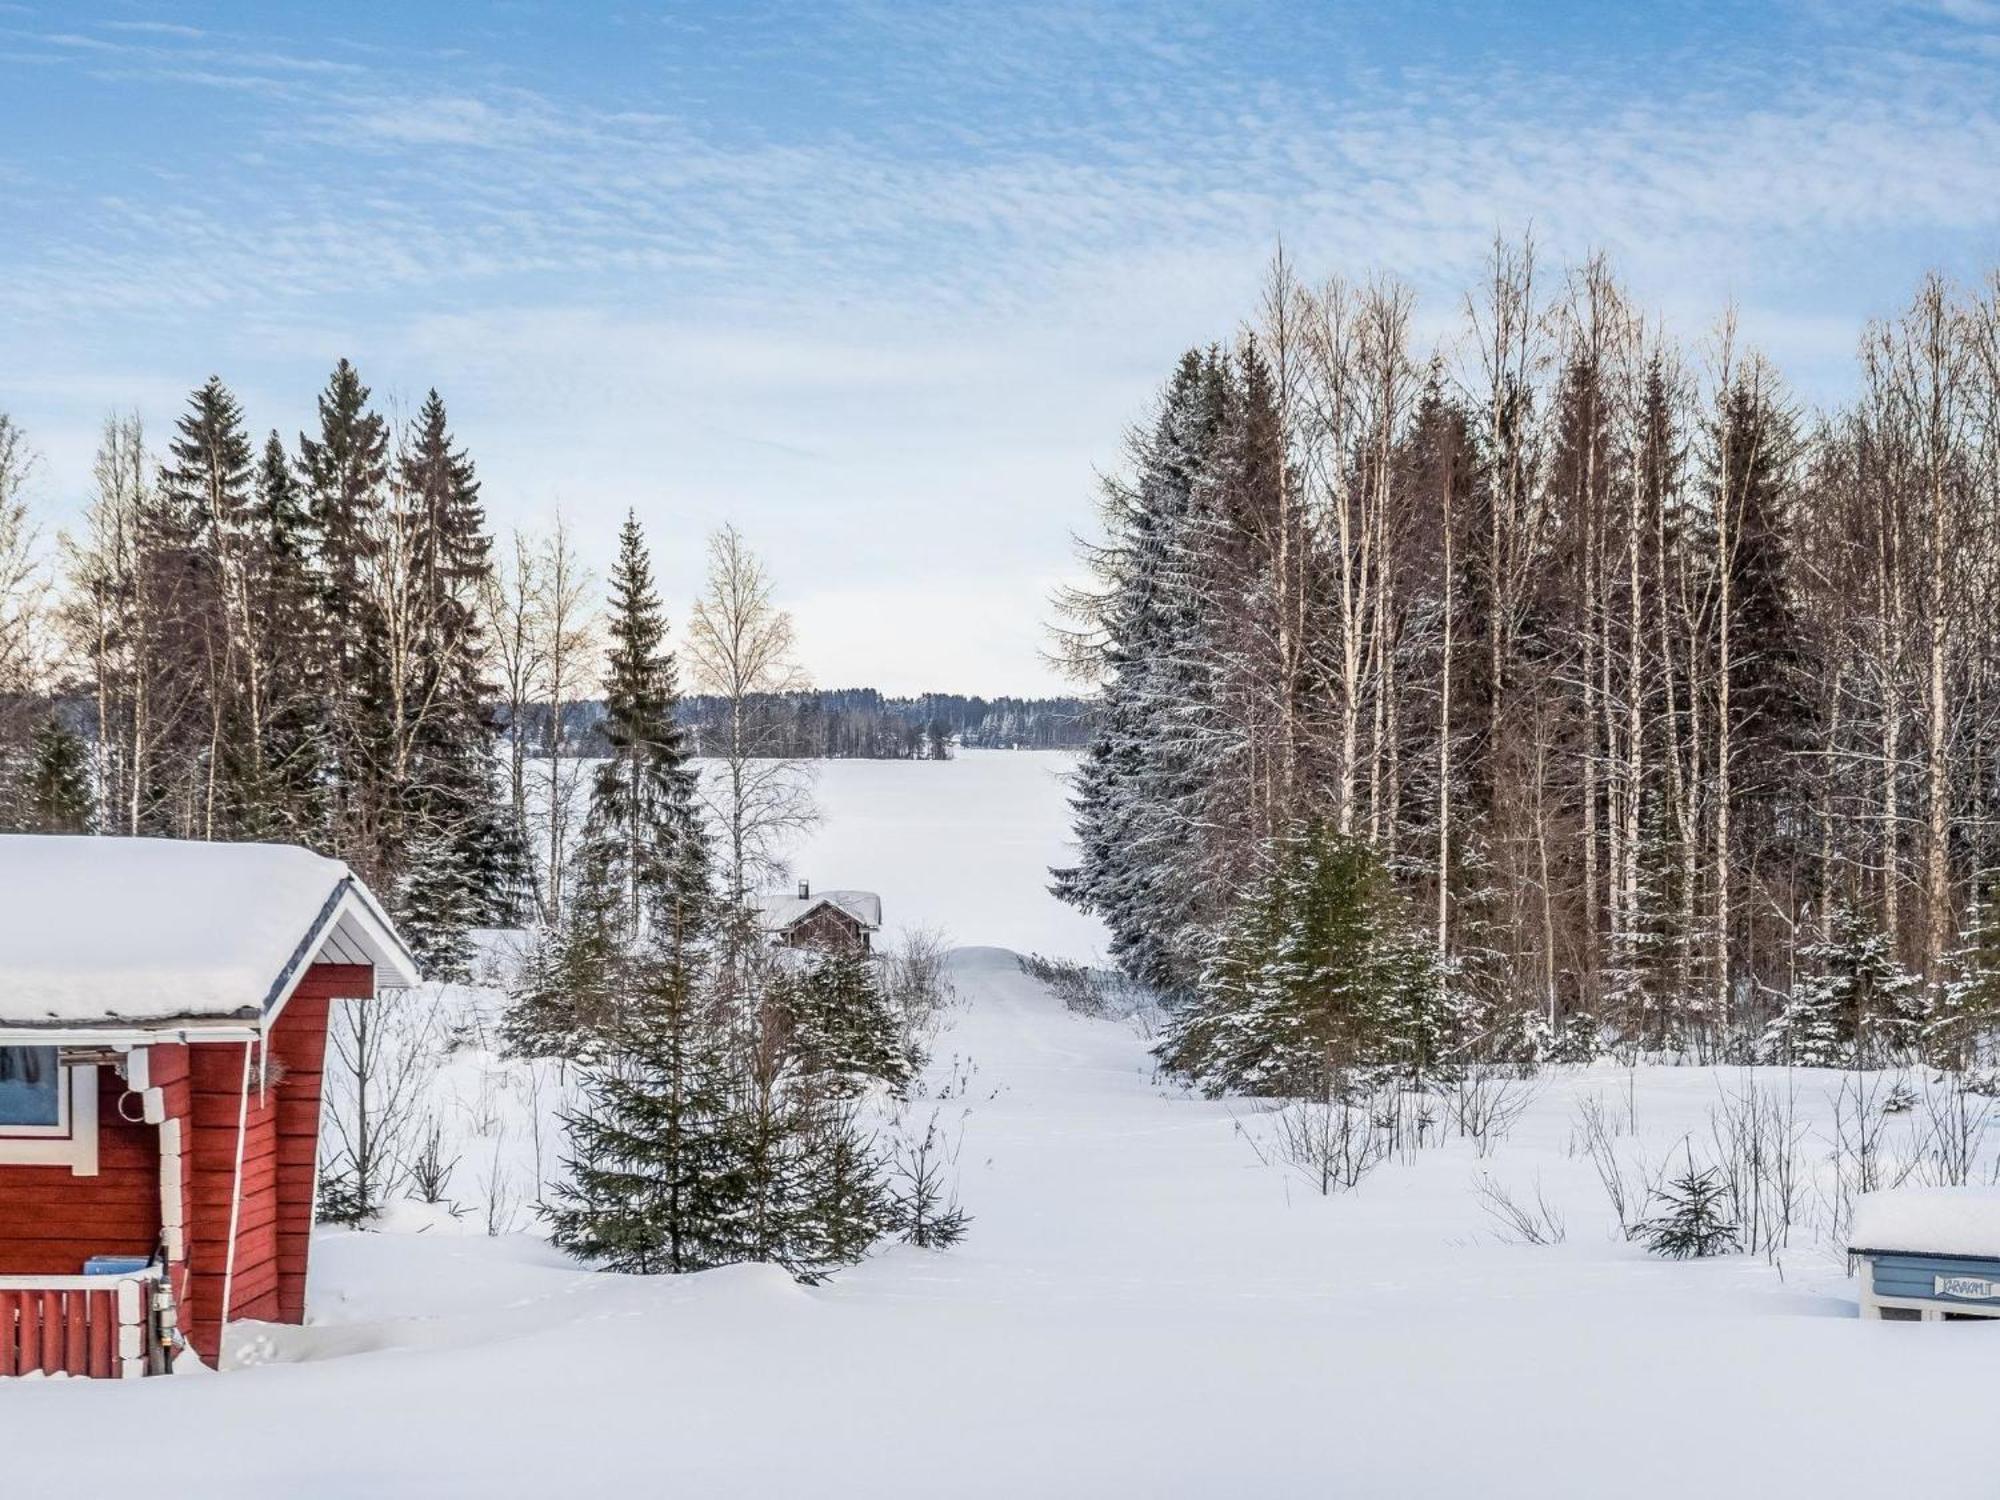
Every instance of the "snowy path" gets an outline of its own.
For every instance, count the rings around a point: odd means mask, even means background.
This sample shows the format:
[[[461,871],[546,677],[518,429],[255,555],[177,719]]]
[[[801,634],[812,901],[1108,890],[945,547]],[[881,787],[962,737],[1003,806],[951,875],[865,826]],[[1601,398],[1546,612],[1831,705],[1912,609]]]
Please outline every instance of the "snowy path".
[[[1995,1496],[2000,1486],[1991,1452],[2000,1329],[1858,1324],[1838,1266],[1793,1267],[1789,1285],[1757,1260],[1664,1266],[1605,1236],[1594,1181],[1562,1152],[1575,1079],[1551,1090],[1492,1163],[1454,1146],[1381,1171],[1350,1198],[1311,1198],[1256,1157],[1226,1107],[1162,1092],[1128,1026],[1069,1016],[999,950],[969,949],[954,960],[964,1004],[939,1047],[935,1076],[971,1064],[961,1174],[973,1235],[951,1253],[891,1249],[823,1289],[803,1290],[765,1267],[653,1280],[583,1274],[528,1237],[327,1235],[316,1270],[317,1327],[275,1332],[272,1365],[137,1386],[25,1381],[0,1390],[7,1493],[76,1492],[78,1453],[98,1453],[107,1487],[118,1464],[104,1433],[158,1475],[190,1474],[219,1495],[695,1495],[1858,1495]],[[1571,1212],[1571,1243],[1539,1249],[1494,1244],[1467,1186],[1482,1166],[1516,1187],[1536,1176]],[[1640,1106],[1701,1116],[1713,1084],[1694,1074],[1663,1078]]]

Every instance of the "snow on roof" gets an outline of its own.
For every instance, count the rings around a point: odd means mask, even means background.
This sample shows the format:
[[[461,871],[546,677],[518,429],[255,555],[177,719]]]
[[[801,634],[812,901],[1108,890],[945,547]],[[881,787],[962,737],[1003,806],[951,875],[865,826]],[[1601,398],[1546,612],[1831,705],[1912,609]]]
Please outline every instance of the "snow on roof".
[[[253,1021],[287,998],[294,983],[313,959],[375,964],[384,984],[416,982],[414,962],[373,899],[343,863],[289,845],[208,843],[159,839],[0,835],[0,1028],[110,1028],[122,1023],[234,1020]]]
[[[1857,1200],[1850,1242],[1855,1250],[1892,1251],[2000,1259],[2000,1188],[1952,1187],[1914,1187],[1866,1193]]]
[[[828,890],[801,897],[795,894],[768,895],[758,903],[766,928],[773,931],[782,931],[792,926],[822,906],[831,905],[869,929],[876,930],[881,927],[881,900],[876,892],[857,890]]]

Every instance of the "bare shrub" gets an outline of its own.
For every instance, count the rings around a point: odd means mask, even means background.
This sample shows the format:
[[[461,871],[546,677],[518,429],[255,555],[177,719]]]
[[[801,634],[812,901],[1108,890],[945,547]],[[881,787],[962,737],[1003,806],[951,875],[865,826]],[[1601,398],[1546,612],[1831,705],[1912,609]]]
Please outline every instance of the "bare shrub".
[[[546,1082],[543,1062],[530,1060],[525,1065],[523,1096],[527,1107],[532,1154],[533,1196],[539,1200],[545,1195],[548,1181],[545,1146],[545,1127],[547,1111],[544,1101]]]
[[[1804,1149],[1809,1132],[1799,1110],[1796,1086],[1788,1080],[1784,1090],[1758,1087],[1749,1076],[1734,1092],[1724,1090],[1710,1113],[1710,1133],[1718,1158],[1717,1169],[1742,1251],[1773,1257],[1789,1246],[1793,1229],[1802,1223],[1809,1204],[1807,1168]]]
[[[390,992],[369,1001],[338,1001],[330,1027],[326,1065],[321,1200],[322,1217],[334,1222],[359,1223],[373,1216],[404,1181],[422,1112],[441,1055],[442,1029],[434,995],[427,991]]]
[[[1330,1079],[1325,1091],[1315,1097],[1293,1100],[1274,1114],[1275,1150],[1280,1160],[1323,1196],[1353,1189],[1394,1151],[1394,1123],[1400,1115],[1400,1103],[1392,1090],[1349,1098],[1337,1081]]]
[[[943,1102],[971,1100],[976,1090],[981,1087],[979,1082],[980,1068],[970,1056],[953,1053],[945,1069],[942,1081],[933,1083],[936,1100]],[[921,1096],[933,1082],[933,1078],[919,1079],[913,1089],[914,1094]],[[989,1101],[998,1097],[1001,1089],[996,1087],[987,1091],[985,1097]]]
[[[1903,1185],[1918,1164],[1915,1156],[1892,1153],[1891,1123],[1907,1115],[1902,1105],[1903,1081],[1890,1082],[1878,1073],[1856,1072],[1844,1076],[1832,1099],[1832,1181],[1822,1189],[1828,1235],[1837,1242],[1846,1242],[1852,1227],[1855,1201],[1863,1194]]]
[[[434,1118],[428,1122],[420,1145],[410,1164],[409,1174],[412,1187],[421,1201],[433,1205],[446,1204],[450,1179],[460,1160],[457,1156],[445,1158],[442,1141],[442,1128]]]
[[[1475,1180],[1474,1190],[1482,1209],[1496,1226],[1503,1242],[1536,1245],[1560,1244],[1566,1241],[1566,1219],[1546,1197],[1539,1176],[1535,1180],[1532,1202],[1523,1202],[1515,1197],[1488,1174],[1482,1172]]]
[[[942,1016],[955,996],[948,965],[948,943],[942,932],[933,928],[905,929],[898,943],[881,954],[879,975],[882,992],[900,1022],[903,1045],[919,1066],[927,1056]]]
[[[1540,1086],[1520,1069],[1493,1063],[1472,1063],[1434,1085],[1450,1120],[1462,1137],[1473,1142],[1479,1157],[1487,1157],[1509,1134],[1540,1093]]]
[[[504,1127],[492,1136],[492,1150],[481,1176],[480,1186],[485,1202],[485,1229],[488,1236],[493,1237],[513,1232],[520,1226],[521,1206],[513,1174],[506,1168],[504,1148],[506,1133]]]
[[[1955,1075],[1947,1075],[1926,1085],[1919,1097],[1920,1125],[1926,1136],[1917,1175],[1931,1185],[1959,1187],[1975,1182],[1996,1106],[1992,1097],[1975,1094],[1963,1087]]]
[[[1621,1151],[1617,1143],[1621,1134],[1602,1096],[1591,1096],[1578,1102],[1571,1142],[1571,1153],[1584,1155],[1592,1165],[1626,1241],[1637,1239],[1645,1227],[1648,1207],[1663,1186],[1667,1168],[1664,1161],[1656,1167],[1648,1164],[1643,1148],[1634,1140],[1628,1150]]]
[[[1426,1147],[1442,1144],[1446,1136],[1442,1107],[1430,1088],[1406,1085],[1395,1072],[1335,1069],[1331,1085],[1339,1096],[1351,1103],[1363,1103],[1370,1109],[1383,1153],[1409,1163]]]
[[[1074,1013],[1102,1017],[1108,1013],[1105,996],[1091,969],[1077,962],[1028,953],[1019,959],[1021,969],[1051,990]]]

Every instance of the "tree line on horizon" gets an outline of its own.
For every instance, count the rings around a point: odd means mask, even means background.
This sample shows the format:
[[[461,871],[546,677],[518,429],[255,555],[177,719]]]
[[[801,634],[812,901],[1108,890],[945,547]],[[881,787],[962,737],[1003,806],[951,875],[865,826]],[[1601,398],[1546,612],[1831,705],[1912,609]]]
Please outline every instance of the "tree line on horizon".
[[[2000,648],[1990,604],[2000,586],[2000,280],[1968,292],[1927,277],[1904,312],[1863,331],[1856,397],[1832,411],[1806,410],[1725,316],[1694,354],[1642,314],[1600,258],[1547,278],[1528,244],[1498,243],[1455,337],[1433,351],[1416,342],[1411,292],[1387,278],[1306,287],[1280,257],[1253,323],[1231,344],[1187,351],[1103,491],[1086,586],[1060,597],[1069,666],[1102,693],[1093,741],[1072,791],[1079,861],[1054,875],[1057,895],[1106,919],[1119,966],[1166,996],[1175,1014],[1161,1056],[1208,1086],[1285,1092],[1335,1059],[1592,1054],[1611,1046],[1710,1059],[1965,1061],[2000,1012]]]
[[[1088,742],[1093,704],[1083,697],[994,698],[938,693],[901,697],[866,688],[828,689],[808,688],[786,693],[757,695],[744,705],[772,753],[803,759],[948,759],[954,747],[993,749],[1077,749]],[[732,704],[722,695],[695,692],[682,695],[677,718],[691,734],[691,753],[701,759],[726,739]],[[602,700],[588,699],[562,707],[564,743],[581,755],[603,754]],[[522,720],[522,738],[532,748],[546,744],[549,708],[536,705]]]

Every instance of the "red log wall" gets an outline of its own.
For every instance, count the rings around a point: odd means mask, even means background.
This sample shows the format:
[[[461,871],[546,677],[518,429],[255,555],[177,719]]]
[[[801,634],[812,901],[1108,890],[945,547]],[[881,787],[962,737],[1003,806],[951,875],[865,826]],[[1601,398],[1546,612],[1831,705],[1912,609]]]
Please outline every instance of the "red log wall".
[[[867,928],[846,913],[829,904],[818,908],[783,931],[783,942],[786,947],[840,952],[869,950],[869,934]]]
[[[185,1260],[168,1268],[183,1328],[197,1352],[213,1365],[219,1350],[224,1281],[229,1280],[230,1317],[299,1323],[303,1318],[316,1184],[317,1141],[330,1000],[373,995],[373,971],[368,965],[315,964],[306,972],[269,1035],[272,1087],[259,1091],[251,1043],[252,1087],[243,1115],[243,1189],[236,1227],[233,1271],[229,1253],[245,1043],[157,1044],[147,1048],[148,1082],[161,1090],[165,1117],[180,1124]],[[92,1254],[152,1256],[162,1240],[161,1128],[125,1118],[140,1111],[115,1068],[99,1067],[98,1174],[76,1177],[67,1166],[0,1166],[0,1275],[77,1275]]]
[[[126,1084],[111,1067],[98,1068],[99,1107],[98,1175],[78,1178],[67,1165],[0,1165],[0,1275],[78,1275],[89,1255],[101,1254],[151,1256],[158,1241],[160,1218],[157,1135],[154,1126],[123,1120],[118,1109]]]
[[[242,1197],[237,1212],[234,1266],[229,1265],[230,1228],[244,1056],[238,1044],[192,1048],[188,1230],[189,1292],[180,1321],[196,1351],[213,1365],[219,1352],[225,1279],[229,1284],[229,1317],[285,1322],[302,1322],[316,1182],[316,1149],[330,999],[373,995],[373,971],[366,965],[317,964],[309,969],[269,1035],[275,1085],[259,1091],[254,1072],[247,1110],[243,1110]]]

